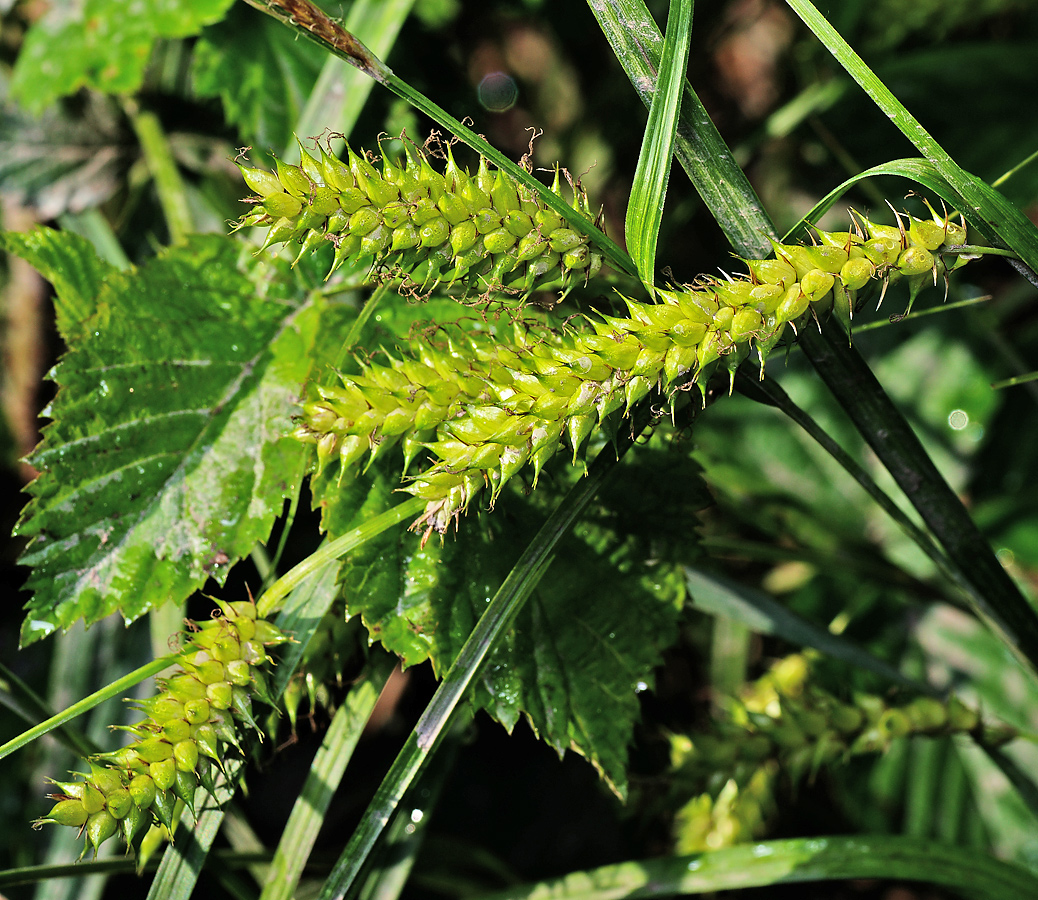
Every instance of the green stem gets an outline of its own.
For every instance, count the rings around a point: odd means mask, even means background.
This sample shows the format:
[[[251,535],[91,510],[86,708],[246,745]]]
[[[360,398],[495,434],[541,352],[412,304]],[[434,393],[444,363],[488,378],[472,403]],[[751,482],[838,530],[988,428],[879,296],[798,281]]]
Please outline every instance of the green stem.
[[[375,290],[364,305],[357,318],[353,323],[339,352],[335,365],[335,369],[340,369],[345,363],[349,352],[356,344],[360,337],[364,327],[381,301],[388,292],[388,283],[382,282]]]
[[[61,725],[88,711],[104,701],[121,694],[147,678],[157,674],[174,663],[177,655],[171,655],[154,660],[104,687],[0,746],[0,759],[1,759]]]
[[[51,709],[43,698],[4,664],[0,662],[0,702],[30,724],[54,717]],[[56,737],[74,754],[81,757],[86,757],[100,752],[101,748],[82,732],[73,727],[58,726],[56,730]]]
[[[139,141],[146,161],[153,178],[169,231],[171,244],[181,244],[195,230],[187,198],[186,190],[167,138],[158,118],[154,113],[140,109],[135,100],[127,99],[124,105]]]
[[[1000,636],[1033,674],[1038,670],[1038,618],[998,560],[957,496],[940,474],[910,427],[858,352],[848,345],[845,333],[829,321],[820,328],[803,328],[799,344],[838,402],[905,494],[946,553],[961,578],[970,588],[966,595],[973,611]]]
[[[152,871],[158,867],[159,859],[152,857],[138,871],[138,861],[131,857],[88,860],[68,864],[27,866],[10,869],[0,872],[0,887],[6,888],[21,885],[38,885],[44,881],[61,878],[83,877],[99,874],[132,874],[139,871]],[[271,861],[270,852],[242,853],[224,850],[217,850],[212,852],[213,862],[221,866],[237,869]]]
[[[425,505],[425,501],[415,497],[404,502],[324,545],[280,578],[262,595],[257,604],[258,616],[267,617],[275,610],[282,599],[309,576],[320,569],[328,562],[337,559],[366,541],[421,511]]]

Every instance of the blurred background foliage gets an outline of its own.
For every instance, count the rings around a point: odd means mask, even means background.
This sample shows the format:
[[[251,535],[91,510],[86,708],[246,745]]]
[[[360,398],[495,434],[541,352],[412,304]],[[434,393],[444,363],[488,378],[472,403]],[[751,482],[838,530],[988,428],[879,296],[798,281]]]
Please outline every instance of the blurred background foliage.
[[[691,432],[665,422],[618,476],[581,533],[583,544],[622,561],[623,534],[669,563],[699,566],[770,594],[796,613],[855,641],[911,676],[950,686],[1020,727],[1038,729],[1038,702],[1002,651],[966,614],[927,561],[822,451],[778,411],[739,394],[709,407]],[[143,261],[170,239],[133,123],[140,109],[158,116],[185,184],[196,227],[219,232],[240,213],[244,188],[231,161],[242,146],[286,148],[325,60],[320,51],[240,2],[200,34],[153,41],[138,91],[120,97],[86,89],[36,110],[6,98],[0,114],[0,187],[4,228],[20,230],[40,221],[91,234],[93,216],[108,220],[130,262]],[[643,719],[632,755],[633,801],[621,808],[585,763],[571,754],[561,762],[521,724],[513,736],[478,718],[457,757],[409,890],[411,896],[444,896],[670,850],[673,814],[658,803],[667,763],[668,734],[705,724],[713,685],[733,686],[797,647],[698,611],[690,601],[653,691],[641,696]],[[566,165],[604,209],[606,230],[619,241],[646,114],[584,4],[534,0],[417,0],[386,60],[399,75],[516,159],[532,147],[535,166]],[[1038,310],[1033,289],[998,259],[975,262],[953,278],[948,302],[987,298],[942,311],[938,290],[917,308],[935,312],[889,327],[905,298],[892,290],[878,316],[866,311],[854,341],[1033,602],[1038,588],[1038,382],[994,390],[991,384],[1038,369]],[[791,225],[834,185],[861,170],[912,150],[780,1],[701,0],[696,4],[689,78],[780,228]],[[1028,0],[835,0],[818,6],[899,98],[964,167],[988,182],[1001,178],[1038,149],[1038,7]],[[767,835],[790,836],[864,829],[961,840],[1038,868],[1038,825],[982,754],[953,740],[899,742],[886,757],[825,770],[808,784],[779,784]],[[0,582],[11,586],[0,619],[0,734],[21,731],[19,678],[57,709],[143,661],[151,639],[145,622],[126,630],[113,621],[16,651],[22,605],[17,540],[3,541]],[[53,390],[43,376],[61,352],[44,282],[13,258],[3,267],[4,345],[0,529],[10,535],[31,470],[19,460],[38,440],[38,418]],[[27,820],[43,811],[44,775],[68,769],[73,758],[54,742],[42,741],[5,763],[0,808],[0,869],[70,857],[71,835],[32,833]],[[395,678],[396,693],[375,721],[326,824],[325,849],[338,853],[334,834],[346,834],[432,689],[425,665]],[[682,173],[673,173],[656,260],[682,281],[729,265],[730,248]],[[275,841],[328,715],[320,710],[264,755],[271,774],[254,771],[242,807],[261,841]],[[795,350],[768,373],[891,491],[854,431]],[[350,138],[354,146],[374,147],[380,133],[424,138],[431,125],[397,99],[375,88]],[[48,3],[0,2],[0,96],[7,97],[25,35]],[[904,886],[862,884],[748,891],[746,896],[910,899],[945,896]],[[10,896],[125,896],[144,890],[130,877],[12,889]],[[901,202],[911,185],[882,178],[852,191],[846,202],[872,215]],[[1008,175],[999,187],[1033,219],[1038,218],[1038,163]],[[817,676],[831,688],[878,687],[873,675],[823,662]],[[99,743],[120,714],[118,704],[97,710],[84,731]],[[686,487],[665,512],[645,502],[649,484]],[[232,578],[225,596],[259,581],[246,562]],[[1034,750],[1013,747],[1021,762],[1038,772]],[[844,227],[840,205],[822,224]],[[662,28],[667,4],[648,3]],[[335,1],[328,11],[343,16],[351,4]]]

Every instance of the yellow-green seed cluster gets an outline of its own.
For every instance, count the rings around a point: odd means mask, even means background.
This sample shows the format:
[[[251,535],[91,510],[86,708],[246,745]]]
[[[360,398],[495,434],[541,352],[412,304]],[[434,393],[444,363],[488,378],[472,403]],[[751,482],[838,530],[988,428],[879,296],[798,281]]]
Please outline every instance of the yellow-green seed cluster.
[[[474,176],[455,163],[449,147],[444,172],[435,170],[424,151],[405,143],[406,157],[401,166],[384,157],[378,169],[365,156],[348,149],[346,163],[321,148],[319,160],[301,147],[301,165],[293,166],[277,160],[275,172],[239,166],[248,185],[257,195],[257,205],[238,224],[269,227],[264,247],[297,241],[301,246],[298,258],[330,241],[336,248],[329,275],[345,261],[371,259],[377,267],[428,290],[438,284],[458,284],[475,293],[504,292],[527,296],[534,289],[565,287],[594,275],[603,261],[582,232],[574,229],[531,191],[482,159]],[[579,186],[574,186],[572,208],[590,222],[587,196]],[[562,195],[560,174],[557,170],[552,191]]]
[[[898,227],[878,225],[858,216],[853,232],[819,233],[816,246],[775,244],[775,257],[747,262],[748,274],[739,278],[704,278],[695,284],[657,292],[657,303],[626,300],[629,317],[593,317],[588,331],[555,331],[540,325],[516,326],[514,340],[506,343],[486,333],[444,329],[445,341],[420,345],[413,356],[365,366],[361,376],[342,378],[342,386],[317,388],[317,398],[305,404],[296,435],[317,445],[320,466],[336,458],[344,469],[370,453],[373,457],[402,442],[406,464],[424,447],[434,458],[432,466],[410,480],[405,489],[429,502],[417,526],[441,534],[486,485],[494,498],[506,481],[529,462],[536,473],[566,440],[575,459],[592,430],[618,411],[626,411],[654,389],[665,391],[690,380],[700,384],[722,362],[732,374],[753,347],[762,363],[787,328],[833,308],[849,317],[863,288],[908,277],[914,291],[960,264],[951,248],[964,242],[965,229],[936,213],[931,220],[900,217]]]
[[[118,832],[128,847],[136,849],[153,821],[172,829],[178,800],[191,809],[199,785],[211,793],[227,745],[238,747],[236,718],[252,726],[252,697],[266,698],[268,692],[262,667],[270,661],[265,648],[288,640],[274,625],[257,617],[253,602],[221,604],[223,616],[199,624],[179,656],[180,670],[161,683],[161,694],[139,704],[147,719],[128,729],[137,738],[125,748],[89,759],[90,772],[71,782],[55,782],[54,807],[35,824],[54,823],[76,827],[86,833],[87,846],[96,848]]]
[[[721,718],[705,733],[671,736],[672,762],[677,790],[689,799],[683,802],[675,822],[675,838],[684,852],[715,848],[756,836],[772,803],[769,793],[779,772],[785,773],[794,783],[828,765],[856,755],[886,751],[895,739],[919,735],[933,737],[968,733],[987,746],[999,746],[1017,737],[1017,731],[1009,726],[984,723],[979,714],[954,697],[943,700],[921,696],[902,703],[891,703],[877,695],[858,693],[847,703],[810,682],[810,662],[801,654],[780,659],[770,671],[725,704]]]

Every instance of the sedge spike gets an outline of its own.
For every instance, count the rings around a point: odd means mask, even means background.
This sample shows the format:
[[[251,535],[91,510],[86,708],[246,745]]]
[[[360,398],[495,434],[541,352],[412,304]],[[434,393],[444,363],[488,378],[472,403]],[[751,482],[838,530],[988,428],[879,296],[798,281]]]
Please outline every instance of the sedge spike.
[[[617,413],[624,415],[651,391],[669,392],[689,382],[702,388],[715,368],[728,369],[730,387],[736,366],[754,349],[763,375],[765,359],[784,337],[787,324],[793,331],[831,311],[848,324],[864,289],[906,279],[914,295],[923,280],[933,282],[962,263],[951,247],[964,244],[966,230],[946,216],[924,221],[903,215],[897,227],[876,225],[857,213],[853,232],[819,233],[814,246],[774,244],[774,258],[747,261],[747,276],[703,277],[694,284],[656,289],[657,302],[645,303],[625,298],[628,317],[598,316],[588,318],[588,330],[554,330],[542,325],[517,326],[514,341],[506,342],[485,332],[446,329],[447,346],[424,344],[417,355],[389,361],[388,365],[367,364],[359,376],[342,376],[342,386],[317,388],[318,397],[305,403],[295,434],[301,440],[316,444],[319,468],[337,460],[343,468],[402,443],[408,464],[422,448],[433,458],[432,466],[408,480],[404,489],[428,502],[425,512],[413,526],[426,534],[443,533],[487,485],[493,501],[509,478],[529,463],[536,478],[545,462],[567,442],[575,461],[590,433]],[[479,190],[469,178],[460,192],[466,196]],[[448,165],[447,177],[460,184],[464,176]]]
[[[852,756],[885,752],[895,739],[916,736],[937,737],[968,734],[989,748],[1000,747],[1020,734],[1008,725],[985,723],[979,713],[952,696],[945,701],[923,695],[898,704],[873,694],[858,693],[845,701],[810,682],[810,661],[806,654],[796,654],[777,661],[767,673],[721,704],[721,712],[707,732],[671,735],[671,766],[676,778],[674,836],[677,851],[687,853],[729,846],[759,837],[776,807],[774,791],[780,773],[788,777],[795,786],[803,777],[814,778],[823,766],[844,762]]]
[[[246,717],[248,696],[262,680],[262,668],[269,660],[265,648],[289,640],[273,624],[257,619],[256,606],[250,601],[220,604],[223,615],[202,623],[193,623],[194,630],[178,658],[180,669],[160,683],[160,694],[137,705],[147,718],[127,730],[137,738],[125,748],[88,759],[89,772],[70,782],[54,782],[53,809],[33,824],[53,823],[75,827],[87,836],[83,853],[92,848],[94,852],[109,838],[118,833],[135,853],[153,823],[171,827],[178,800],[192,811],[197,788],[210,789],[215,771],[223,768],[222,755],[228,744],[237,746],[235,718],[254,724]]]
[[[301,165],[291,166],[277,159],[274,173],[237,164],[249,188],[254,192],[252,209],[238,221],[236,228],[267,227],[264,249],[277,244],[296,244],[300,247],[296,260],[330,242],[336,248],[328,276],[347,261],[370,262],[374,271],[402,278],[409,291],[421,293],[441,284],[484,296],[495,292],[525,297],[535,290],[568,288],[597,274],[603,257],[592,248],[586,235],[571,228],[529,188],[514,181],[481,157],[474,177],[455,162],[449,146],[443,172],[436,170],[425,151],[406,142],[404,158],[399,166],[385,157],[380,165],[347,147],[347,161],[339,160],[320,147],[320,160],[300,145]],[[591,222],[587,197],[577,185],[572,206],[579,216]],[[553,191],[560,193],[557,169]]]

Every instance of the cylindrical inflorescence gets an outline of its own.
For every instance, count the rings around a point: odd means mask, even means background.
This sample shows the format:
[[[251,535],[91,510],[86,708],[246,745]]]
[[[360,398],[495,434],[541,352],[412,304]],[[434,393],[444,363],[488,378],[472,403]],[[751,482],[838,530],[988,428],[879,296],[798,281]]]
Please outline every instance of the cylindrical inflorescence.
[[[320,148],[320,161],[302,148],[299,167],[277,161],[275,172],[239,166],[249,187],[256,192],[256,205],[237,226],[267,226],[265,246],[294,242],[301,244],[298,258],[330,241],[336,248],[329,275],[347,260],[371,260],[375,267],[426,291],[440,284],[461,286],[466,292],[486,295],[495,291],[524,297],[536,289],[567,288],[596,274],[603,262],[585,234],[573,228],[530,190],[481,158],[474,176],[456,163],[448,145],[444,171],[436,171],[425,152],[405,142],[406,156],[401,166],[383,157],[379,169],[364,155],[347,148],[346,162]],[[591,221],[586,193],[574,183],[572,205],[581,218]],[[561,172],[557,169],[552,190],[562,196]]]
[[[722,704],[722,714],[707,732],[671,736],[672,766],[680,809],[675,822],[675,836],[680,852],[715,849],[755,837],[769,809],[774,807],[772,793],[778,773],[783,773],[795,784],[805,776],[814,777],[821,767],[864,754],[885,752],[894,740],[905,737],[969,734],[987,747],[998,747],[1019,736],[1012,726],[984,722],[980,714],[952,696],[945,700],[922,696],[898,703],[868,693],[856,693],[846,702],[810,682],[810,664],[805,655],[796,654],[777,661],[767,673]]]
[[[239,746],[236,719],[255,727],[251,712],[252,697],[269,698],[263,668],[270,660],[265,648],[289,639],[272,624],[258,618],[253,602],[220,603],[224,615],[198,625],[179,656],[180,670],[161,682],[161,694],[139,704],[147,719],[128,729],[137,738],[125,748],[89,759],[89,772],[70,782],[53,782],[59,790],[50,794],[56,805],[34,824],[55,823],[81,828],[94,851],[118,831],[128,847],[136,850],[153,821],[172,829],[178,800],[191,809],[198,786],[213,794],[217,771],[222,769],[226,745]]]
[[[625,412],[654,389],[666,391],[686,382],[700,383],[722,363],[732,373],[753,348],[760,358],[762,378],[765,358],[787,328],[831,309],[849,320],[862,288],[907,278],[914,294],[924,282],[932,283],[962,262],[950,248],[964,243],[965,228],[936,213],[931,220],[900,216],[898,227],[877,225],[858,215],[853,232],[819,232],[815,246],[776,244],[773,259],[746,261],[749,272],[742,278],[709,278],[671,290],[657,289],[657,303],[646,303],[624,298],[630,316],[589,318],[590,330],[554,330],[542,325],[517,326],[511,344],[485,333],[446,329],[447,340],[440,346],[424,344],[414,356],[366,366],[359,377],[342,376],[342,386],[317,388],[317,398],[305,403],[296,436],[317,445],[320,466],[335,458],[344,469],[369,453],[374,456],[401,442],[407,464],[422,447],[435,459],[432,466],[408,481],[405,489],[427,501],[426,511],[416,524],[427,532],[443,532],[485,485],[490,487],[492,501],[507,480],[529,462],[535,477],[565,441],[576,459],[591,432],[614,413]]]

